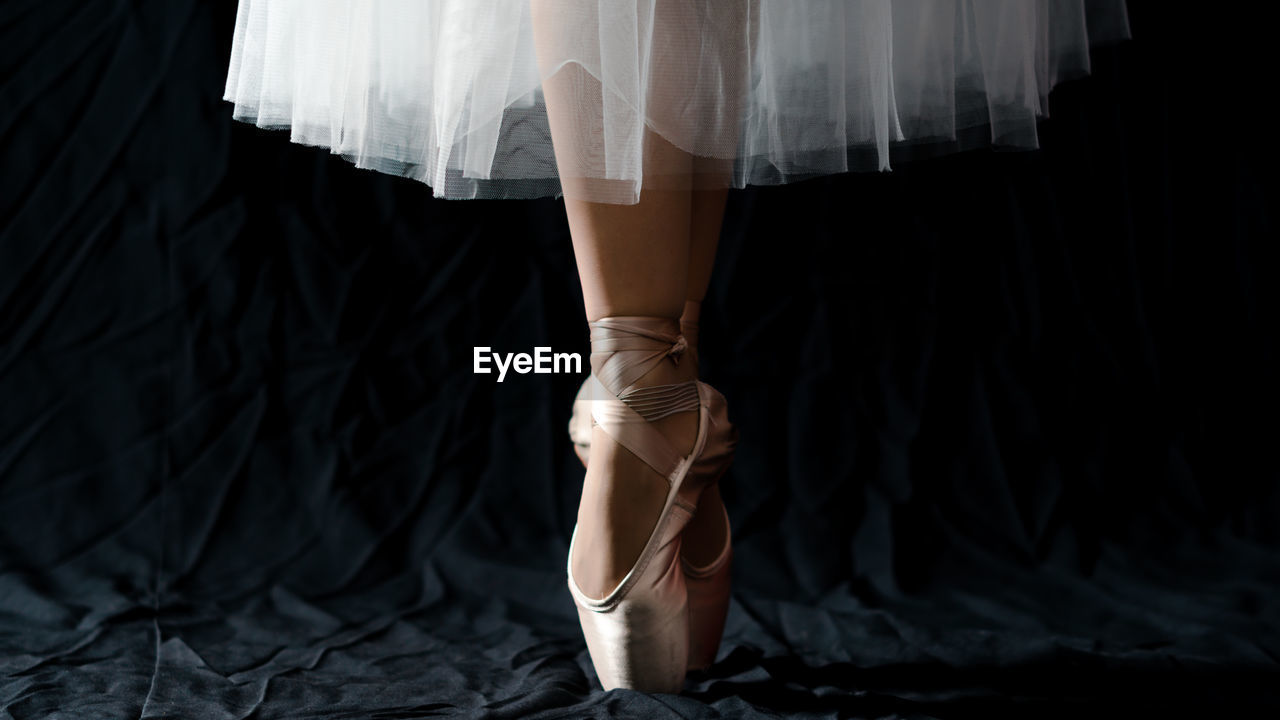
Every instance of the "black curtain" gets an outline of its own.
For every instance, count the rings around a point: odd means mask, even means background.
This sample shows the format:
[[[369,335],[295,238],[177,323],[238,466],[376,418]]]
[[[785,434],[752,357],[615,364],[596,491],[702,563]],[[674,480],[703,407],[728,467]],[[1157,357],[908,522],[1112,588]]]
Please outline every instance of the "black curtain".
[[[473,347],[524,353],[539,345],[587,356],[587,333],[562,201],[437,201],[423,184],[362,170],[280,134],[236,123],[221,96],[236,4],[184,0],[6,0],[0,11],[0,718],[537,717],[1032,717],[1276,710],[1280,640],[1276,269],[1271,198],[1266,25],[1233,10],[1131,1],[1132,42],[1095,51],[1092,76],[1055,89],[1037,153],[972,152],[899,164],[892,173],[857,174],[731,193],[715,276],[703,310],[703,377],[724,392],[742,440],[722,489],[733,523],[735,591],[719,662],[675,696],[599,690],[563,572],[583,474],[564,432],[580,375],[474,375]]]

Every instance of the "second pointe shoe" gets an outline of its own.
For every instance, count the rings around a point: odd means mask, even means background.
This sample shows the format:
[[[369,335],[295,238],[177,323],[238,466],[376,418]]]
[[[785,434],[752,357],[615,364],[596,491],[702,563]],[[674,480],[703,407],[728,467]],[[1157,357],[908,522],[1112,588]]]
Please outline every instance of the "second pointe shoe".
[[[732,542],[729,517],[724,504],[719,505],[724,517],[725,534],[719,555],[705,566],[697,566],[682,556],[682,568],[685,578],[689,609],[689,627],[688,670],[703,670],[713,665],[722,639],[731,591]]]
[[[573,577],[573,560],[578,528],[574,526],[567,565],[568,586],[574,598],[587,647],[603,688],[607,690],[621,687],[653,692],[680,692],[688,665],[691,639],[685,569],[680,556],[681,531],[693,516],[701,492],[722,473],[732,457],[733,441],[723,398],[706,384],[692,381],[640,388],[634,383],[663,361],[678,362],[686,346],[675,319],[617,315],[592,322],[592,372],[588,394],[592,419],[612,439],[668,480],[668,491],[661,514],[638,558],[617,587],[601,598],[588,597]],[[698,411],[697,435],[691,453],[683,457],[650,422],[677,412]]]
[[[692,563],[682,553],[681,566],[685,578],[689,607],[689,625],[688,670],[702,670],[714,664],[721,642],[731,594],[732,540],[729,516],[725,507],[721,503],[718,511],[722,513],[725,531],[718,555],[710,562],[701,566]],[[591,378],[587,377],[575,399],[568,431],[576,453],[584,466],[588,464],[593,423],[589,398]],[[696,364],[700,303],[687,300],[679,326],[688,343],[687,353]],[[716,407],[725,407],[725,401],[718,391],[707,384],[702,391],[714,398]],[[726,417],[724,421],[730,440],[730,450],[737,442],[737,428],[732,426]],[[731,462],[731,458],[720,469],[710,484],[716,484]],[[717,508],[703,508],[702,512],[716,512]]]

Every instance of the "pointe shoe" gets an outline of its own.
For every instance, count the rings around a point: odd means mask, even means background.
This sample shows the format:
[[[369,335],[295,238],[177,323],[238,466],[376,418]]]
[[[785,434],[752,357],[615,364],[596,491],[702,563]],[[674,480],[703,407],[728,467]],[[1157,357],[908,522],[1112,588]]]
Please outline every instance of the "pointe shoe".
[[[566,567],[568,584],[592,661],[604,690],[622,687],[645,691],[678,693],[683,686],[691,642],[686,578],[680,555],[681,532],[694,515],[699,496],[725,469],[732,458],[734,440],[722,396],[708,385],[693,381],[637,389],[634,382],[669,357],[676,363],[687,346],[673,319],[618,315],[592,322],[592,372],[588,394],[592,419],[616,442],[667,479],[669,487],[663,510],[639,557],[617,587],[601,598],[588,597],[573,576],[573,557],[578,528],[575,523]],[[698,433],[690,454],[682,457],[650,423],[674,412],[698,410]]]
[[[731,591],[732,538],[728,510],[721,503],[720,512],[724,513],[725,534],[719,555],[707,565],[698,566],[681,556],[681,567],[685,577],[689,608],[689,629],[688,670],[702,670],[714,664],[723,633]],[[589,397],[591,377],[587,377],[577,395],[569,425],[569,433],[577,454],[585,467],[588,463],[592,426]],[[689,343],[688,349],[695,363],[700,303],[687,301],[680,322],[681,332]],[[725,401],[717,390],[699,381],[708,395],[715,398],[717,406],[724,407]],[[738,429],[730,425],[725,417],[724,423],[728,430],[731,446],[736,445]],[[717,483],[731,461],[731,457],[722,466],[709,485]]]
[[[689,640],[687,670],[704,670],[714,664],[723,635],[731,591],[732,540],[729,517],[725,506],[721,503],[720,508],[724,515],[725,535],[719,556],[707,565],[699,567],[689,562],[687,558],[681,557],[689,608]]]

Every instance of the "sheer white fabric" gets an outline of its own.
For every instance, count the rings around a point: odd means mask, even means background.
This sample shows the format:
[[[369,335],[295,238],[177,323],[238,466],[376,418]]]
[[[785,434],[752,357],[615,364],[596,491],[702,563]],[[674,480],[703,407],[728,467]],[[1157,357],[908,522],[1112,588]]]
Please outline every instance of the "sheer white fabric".
[[[1123,0],[390,0],[240,0],[225,94],[237,119],[268,128],[289,128],[293,142],[326,147],[363,167],[418,179],[445,198],[571,196],[600,202],[635,203],[642,188],[686,185],[699,188],[781,183],[852,170],[888,170],[898,148],[927,147],[944,152],[981,144],[1012,148],[1038,147],[1036,120],[1047,115],[1047,96],[1055,83],[1090,72],[1090,45],[1129,36]]]

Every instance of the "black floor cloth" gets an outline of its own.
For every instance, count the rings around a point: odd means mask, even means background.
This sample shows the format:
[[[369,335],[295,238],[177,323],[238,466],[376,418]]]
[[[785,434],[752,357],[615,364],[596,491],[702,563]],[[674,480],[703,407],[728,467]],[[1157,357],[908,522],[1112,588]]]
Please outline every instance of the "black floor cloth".
[[[742,436],[738,458],[722,485],[735,533],[735,592],[719,662],[675,696],[599,690],[565,583],[564,564],[583,474],[564,433],[579,375],[473,375],[471,350],[587,352],[585,321],[560,201],[436,201],[422,184],[354,169],[341,159],[233,121],[221,95],[235,4],[179,0],[7,0],[0,16],[0,718],[1033,717],[1199,715],[1280,710],[1280,574],[1276,274],[1267,115],[1254,103],[1266,48],[1244,19],[1167,3],[1131,2],[1133,42],[1096,52],[1093,77],[1058,88],[1038,153],[971,152],[896,169],[733,193],[702,326],[703,377],[724,392]]]

